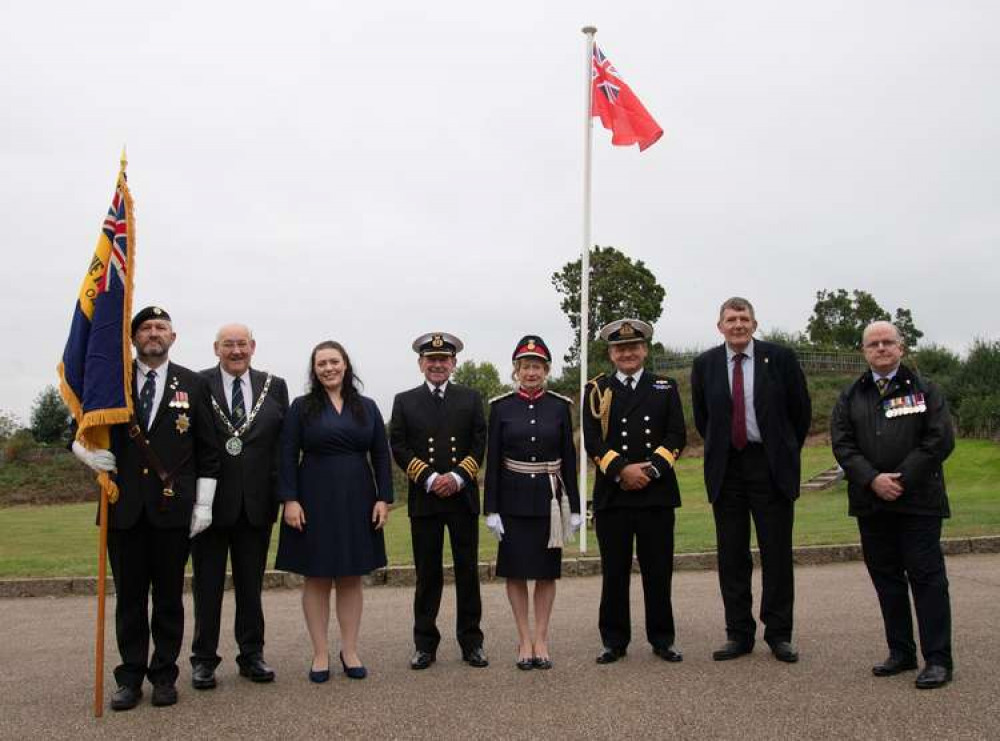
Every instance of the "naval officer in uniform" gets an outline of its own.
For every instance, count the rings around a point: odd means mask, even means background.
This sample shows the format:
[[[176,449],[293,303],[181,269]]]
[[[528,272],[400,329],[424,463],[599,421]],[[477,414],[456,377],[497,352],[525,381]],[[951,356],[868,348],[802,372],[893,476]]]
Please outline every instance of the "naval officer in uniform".
[[[480,624],[482,611],[478,567],[478,518],[480,507],[477,477],[483,458],[486,440],[486,424],[481,395],[477,391],[449,381],[464,343],[452,334],[436,332],[420,336],[412,343],[425,382],[395,396],[390,423],[390,441],[394,459],[409,479],[408,507],[417,584],[414,600],[414,652],[410,667],[419,671],[433,664],[441,637],[436,624],[443,587],[443,534],[448,531],[453,556],[457,603],[456,632],[464,661],[475,667],[488,666]]]
[[[680,506],[679,490],[673,467],[686,443],[685,421],[676,382],[643,369],[653,328],[647,323],[633,318],[610,322],[600,330],[600,336],[609,346],[609,356],[616,370],[610,375],[599,374],[586,388],[586,403],[582,421],[586,450],[596,465],[593,504],[603,572],[599,619],[599,629],[603,646],[596,659],[599,664],[609,664],[625,656],[631,636],[629,591],[634,545],[642,577],[647,638],[657,656],[672,663],[682,661],[682,654],[676,649],[671,593],[675,508]]]

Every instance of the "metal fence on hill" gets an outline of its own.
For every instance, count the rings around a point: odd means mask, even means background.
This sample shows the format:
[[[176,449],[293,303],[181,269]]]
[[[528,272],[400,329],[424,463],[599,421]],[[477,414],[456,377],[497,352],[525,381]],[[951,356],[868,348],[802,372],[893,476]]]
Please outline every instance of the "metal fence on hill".
[[[798,357],[801,365],[805,371],[820,372],[853,373],[862,373],[867,366],[861,353],[840,352],[798,351]],[[653,369],[658,372],[681,368],[687,368],[691,366],[696,355],[695,353],[685,353],[656,358],[653,364]]]

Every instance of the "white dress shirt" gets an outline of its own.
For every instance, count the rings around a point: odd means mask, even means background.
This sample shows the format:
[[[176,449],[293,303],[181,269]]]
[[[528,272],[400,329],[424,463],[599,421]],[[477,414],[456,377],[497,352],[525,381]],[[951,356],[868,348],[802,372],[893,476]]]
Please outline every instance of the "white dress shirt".
[[[252,389],[249,376],[249,369],[239,377],[239,379],[244,401],[244,407],[248,416],[253,406]],[[227,407],[231,416],[232,410],[233,381],[237,378],[224,370],[220,367],[222,381]]]
[[[639,381],[645,369],[641,368],[631,375],[633,382],[632,389],[634,390],[638,385]],[[629,376],[629,374],[622,373],[621,371],[616,371],[615,377],[624,385],[626,385],[626,380]]]
[[[757,420],[754,404],[754,342],[752,338],[747,347],[741,352],[746,356],[742,363],[744,392],[744,404],[746,415],[747,442],[761,443],[762,439]],[[730,392],[732,393],[733,374],[735,365],[735,359],[736,352],[726,344],[726,349],[728,376]]]
[[[442,401],[447,392],[449,382],[447,380],[438,386],[427,380],[425,383],[433,397],[435,388],[440,388]],[[425,487],[426,491],[430,492],[434,482],[439,474],[436,472],[432,472],[425,483]],[[466,482],[463,478],[454,472],[449,472],[456,482],[459,489],[463,488]]]

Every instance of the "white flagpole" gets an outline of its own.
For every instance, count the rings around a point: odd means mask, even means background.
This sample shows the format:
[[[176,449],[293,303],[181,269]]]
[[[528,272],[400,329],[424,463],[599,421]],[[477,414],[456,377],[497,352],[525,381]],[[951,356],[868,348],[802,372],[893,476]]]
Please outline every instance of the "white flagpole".
[[[580,509],[584,521],[580,531],[579,549],[581,553],[587,553],[587,478],[588,458],[584,444],[583,423],[586,406],[585,393],[588,371],[589,317],[589,252],[591,245],[591,179],[592,139],[592,64],[596,27],[586,26],[581,29],[585,36],[585,69],[584,156],[583,219],[580,288],[580,398],[579,483]]]

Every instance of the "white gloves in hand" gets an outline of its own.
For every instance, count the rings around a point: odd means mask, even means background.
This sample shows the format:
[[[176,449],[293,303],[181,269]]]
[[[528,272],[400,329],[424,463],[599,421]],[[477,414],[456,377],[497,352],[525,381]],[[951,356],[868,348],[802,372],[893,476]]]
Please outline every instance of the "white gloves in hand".
[[[78,441],[74,441],[72,445],[72,451],[76,457],[89,467],[96,472],[107,472],[115,470],[116,466],[116,460],[114,454],[105,449],[89,450]]]
[[[502,541],[504,530],[502,522],[499,514],[495,513],[491,514],[488,514],[486,520],[486,526],[491,531],[498,541]]]
[[[580,529],[583,521],[582,516],[578,513],[571,513],[570,520],[571,534],[576,534]]]
[[[199,478],[196,483],[196,501],[192,513],[190,532],[192,538],[210,526],[212,522],[212,507],[217,484],[217,479]]]

